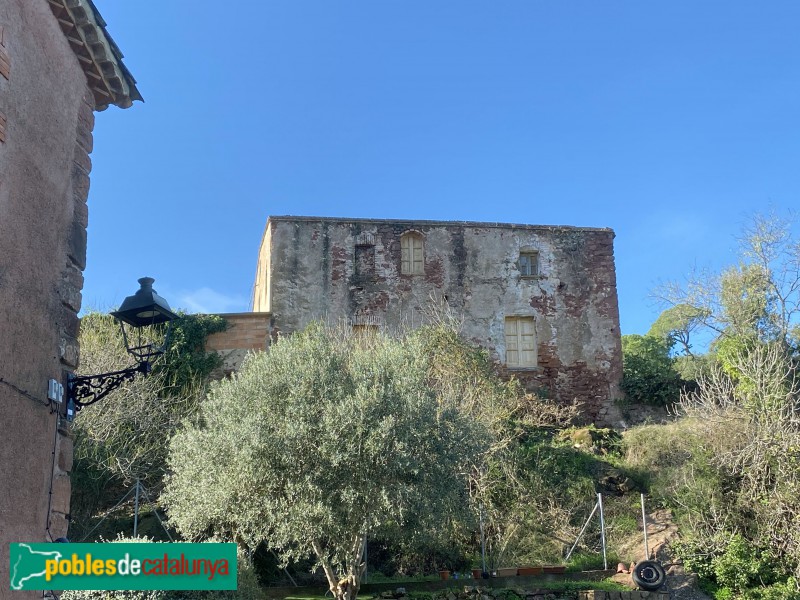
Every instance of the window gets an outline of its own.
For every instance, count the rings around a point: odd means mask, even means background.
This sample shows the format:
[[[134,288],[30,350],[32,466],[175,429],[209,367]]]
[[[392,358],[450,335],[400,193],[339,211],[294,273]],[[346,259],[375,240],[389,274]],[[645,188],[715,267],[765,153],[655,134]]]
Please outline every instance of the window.
[[[535,322],[534,317],[517,316],[519,317],[505,317],[506,365],[511,368],[528,368],[537,366],[537,356]]]
[[[522,277],[536,277],[539,273],[538,265],[539,253],[535,250],[521,250],[518,261],[518,268]]]
[[[368,277],[375,275],[375,247],[371,245],[357,245],[355,248],[355,272],[357,276]]]
[[[378,326],[374,324],[354,324],[352,328],[354,335],[358,336],[362,336],[375,335],[378,333]]]
[[[359,309],[356,314],[352,317],[351,322],[353,332],[358,335],[371,334],[377,333],[382,323],[382,318],[378,315],[369,314],[365,309]]]
[[[401,274],[424,274],[424,265],[423,242],[422,235],[416,232],[406,232],[401,237]]]

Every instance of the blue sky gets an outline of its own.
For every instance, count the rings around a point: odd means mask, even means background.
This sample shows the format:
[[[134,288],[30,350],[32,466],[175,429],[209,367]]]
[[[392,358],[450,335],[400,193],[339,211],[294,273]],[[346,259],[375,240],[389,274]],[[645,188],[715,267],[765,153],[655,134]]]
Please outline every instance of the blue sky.
[[[622,333],[644,333],[660,312],[649,294],[659,282],[683,278],[694,266],[718,268],[734,261],[735,234],[755,211],[783,214],[800,205],[800,2],[534,0],[491,2],[466,0],[240,1],[229,3],[95,0],[146,100],[125,111],[112,107],[96,117],[84,307],[108,309],[135,290],[140,275],[156,277],[156,289],[174,305],[194,311],[233,312],[248,310],[260,240],[268,214],[518,222],[614,228]]]

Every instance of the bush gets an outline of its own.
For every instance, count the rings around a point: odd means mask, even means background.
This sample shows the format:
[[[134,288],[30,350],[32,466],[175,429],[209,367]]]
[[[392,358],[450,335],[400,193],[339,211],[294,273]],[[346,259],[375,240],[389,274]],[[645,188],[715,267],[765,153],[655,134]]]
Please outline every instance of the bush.
[[[653,336],[625,335],[622,339],[623,361],[623,377],[621,388],[631,402],[661,406],[673,404],[678,400],[681,387],[681,381],[665,343]]]
[[[697,540],[685,540],[673,543],[672,548],[676,555],[682,560],[685,567],[698,575],[707,582],[706,587],[716,600],[798,600],[800,593],[793,578],[785,579],[787,570],[779,558],[771,551],[757,547],[741,535],[737,534],[726,540],[711,544]]]

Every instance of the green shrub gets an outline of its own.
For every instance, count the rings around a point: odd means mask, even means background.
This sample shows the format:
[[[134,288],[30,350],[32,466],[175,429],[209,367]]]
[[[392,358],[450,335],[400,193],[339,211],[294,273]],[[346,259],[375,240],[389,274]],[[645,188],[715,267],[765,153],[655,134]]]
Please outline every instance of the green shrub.
[[[798,600],[800,593],[793,578],[782,580],[786,575],[781,562],[772,552],[757,547],[742,536],[737,534],[731,537],[729,541],[710,545],[697,541],[689,541],[683,540],[672,544],[673,551],[683,562],[685,567],[700,576],[705,583],[705,590],[713,595],[716,600]]]
[[[682,381],[674,367],[673,359],[669,355],[669,349],[664,342],[653,336],[625,335],[622,338],[623,362],[623,377],[621,388],[631,402],[661,406],[673,404],[678,400]]]
[[[800,596],[800,589],[798,582],[795,578],[789,578],[784,582],[776,583],[770,586],[748,590],[744,597],[747,600],[797,600]]]

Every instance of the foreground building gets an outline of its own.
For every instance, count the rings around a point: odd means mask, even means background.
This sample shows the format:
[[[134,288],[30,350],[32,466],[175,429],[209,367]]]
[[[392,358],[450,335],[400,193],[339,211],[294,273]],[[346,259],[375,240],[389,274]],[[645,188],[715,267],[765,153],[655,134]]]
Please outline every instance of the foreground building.
[[[69,515],[72,447],[64,417],[64,405],[48,399],[48,381],[62,384],[78,364],[78,317],[86,256],[87,205],[94,112],[113,104],[124,108],[141,99],[134,81],[121,61],[121,54],[107,33],[103,21],[90,0],[2,0],[0,6],[0,307],[0,400],[4,416],[0,421],[0,598],[42,597],[41,592],[9,592],[9,542],[46,542],[66,535]]]
[[[622,372],[619,317],[613,249],[614,232],[610,229],[466,222],[351,219],[279,216],[268,219],[259,254],[253,301],[253,312],[270,314],[272,336],[298,331],[314,320],[347,321],[354,329],[418,327],[445,304],[463,319],[463,335],[486,349],[507,374],[513,374],[531,390],[566,403],[576,399],[583,403],[587,420],[605,424],[616,420],[614,405]]]

